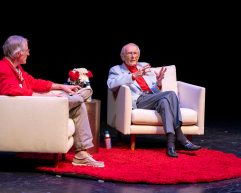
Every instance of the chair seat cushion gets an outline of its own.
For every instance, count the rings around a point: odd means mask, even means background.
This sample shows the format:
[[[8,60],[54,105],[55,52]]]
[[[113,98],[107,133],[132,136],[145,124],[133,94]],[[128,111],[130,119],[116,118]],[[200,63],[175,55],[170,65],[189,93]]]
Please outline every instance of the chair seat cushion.
[[[157,111],[153,110],[139,109],[136,109],[132,110],[131,118],[132,124],[139,125],[152,125],[154,126],[163,125],[162,122],[161,116],[159,115]],[[187,108],[181,108],[181,110],[183,125],[193,125],[197,123],[197,112],[191,109]]]

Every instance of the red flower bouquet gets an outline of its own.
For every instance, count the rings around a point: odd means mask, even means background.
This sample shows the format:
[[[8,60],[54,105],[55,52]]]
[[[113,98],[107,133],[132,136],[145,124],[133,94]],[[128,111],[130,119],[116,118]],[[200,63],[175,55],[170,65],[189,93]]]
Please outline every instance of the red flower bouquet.
[[[69,71],[68,76],[69,76],[67,82],[70,84],[74,85],[78,85],[82,87],[82,88],[85,87],[90,86],[90,81],[89,79],[93,77],[93,73],[85,68],[74,68],[74,69]]]

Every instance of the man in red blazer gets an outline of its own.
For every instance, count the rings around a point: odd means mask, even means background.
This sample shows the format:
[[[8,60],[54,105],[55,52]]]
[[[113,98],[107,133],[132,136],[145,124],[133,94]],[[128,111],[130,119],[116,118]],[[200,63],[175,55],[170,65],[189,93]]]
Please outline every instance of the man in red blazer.
[[[92,139],[93,139],[89,123],[88,116],[86,108],[83,97],[79,95],[73,95],[81,88],[76,85],[69,85],[59,84],[46,80],[36,79],[22,69],[21,64],[26,64],[26,60],[30,54],[30,50],[28,47],[28,40],[21,36],[15,35],[9,37],[5,42],[3,46],[3,51],[5,56],[0,62],[0,95],[19,96],[56,96],[60,97],[62,96],[53,94],[48,91],[55,90],[62,90],[67,94],[61,97],[68,97],[69,101],[69,113],[70,117],[74,120],[76,130],[74,136],[74,141],[76,154],[75,155],[72,164],[75,165],[93,166],[98,167],[104,167],[104,162],[96,161],[88,152],[87,154],[87,149],[93,147]]]

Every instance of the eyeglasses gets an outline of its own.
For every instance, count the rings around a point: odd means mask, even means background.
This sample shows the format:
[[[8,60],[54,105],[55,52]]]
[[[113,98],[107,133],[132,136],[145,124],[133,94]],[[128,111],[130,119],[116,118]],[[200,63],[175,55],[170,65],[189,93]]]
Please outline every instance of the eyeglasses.
[[[30,49],[25,49],[27,50],[22,50],[22,52],[29,53],[30,51]]]
[[[126,55],[129,56],[134,55],[138,55],[140,53],[136,52],[127,52]]]

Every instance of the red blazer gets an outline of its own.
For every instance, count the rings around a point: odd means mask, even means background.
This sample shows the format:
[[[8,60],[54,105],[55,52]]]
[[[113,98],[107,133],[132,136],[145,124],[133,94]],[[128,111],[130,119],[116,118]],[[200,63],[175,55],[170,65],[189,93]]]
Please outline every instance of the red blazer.
[[[17,96],[30,96],[35,92],[43,93],[44,92],[49,92],[51,89],[53,82],[40,79],[36,79],[23,70],[21,66],[19,66],[19,68],[22,73],[23,80],[22,81],[20,77],[16,70],[10,62],[4,57],[0,62],[0,94],[2,95]]]

